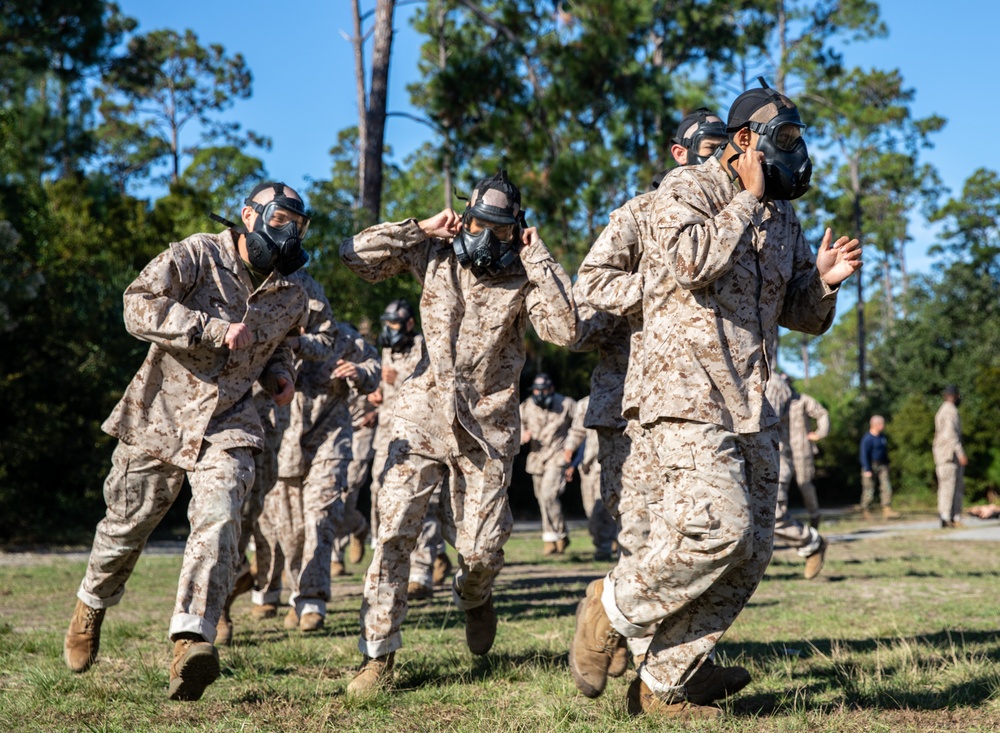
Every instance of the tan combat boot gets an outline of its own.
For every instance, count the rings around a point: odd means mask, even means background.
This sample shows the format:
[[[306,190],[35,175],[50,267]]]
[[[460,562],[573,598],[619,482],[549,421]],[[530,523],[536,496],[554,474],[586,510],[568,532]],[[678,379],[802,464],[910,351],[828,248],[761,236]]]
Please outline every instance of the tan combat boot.
[[[168,695],[169,700],[196,701],[200,699],[205,689],[220,676],[220,665],[217,649],[201,637],[193,634],[188,634],[175,642],[173,660],[169,668],[170,681]]]
[[[545,556],[556,554],[556,543],[554,542],[547,541],[543,543],[543,555],[547,555]]]
[[[555,554],[563,554],[570,544],[570,540],[569,535],[565,537],[561,538],[555,543]]]
[[[618,647],[614,652],[607,673],[608,677],[617,678],[623,676],[628,669],[629,655],[627,644]]]
[[[882,512],[883,518],[887,520],[899,519],[902,515],[898,512],[894,511],[890,506],[882,506]]]
[[[644,714],[685,721],[698,720],[713,720],[722,716],[722,710],[716,707],[699,705],[687,700],[678,702],[668,702],[657,697],[641,679],[637,676],[630,685],[627,694],[627,709],[629,714],[633,716]]]
[[[388,686],[391,681],[391,675],[394,662],[394,652],[383,657],[373,658],[365,656],[361,667],[347,687],[346,692],[349,697],[364,697],[372,695]]]
[[[688,701],[696,705],[707,705],[717,700],[721,700],[734,694],[748,685],[751,680],[750,674],[745,668],[738,666],[727,667],[717,666],[708,658],[694,674],[685,686],[685,693]]]
[[[337,561],[331,561],[330,570],[330,577],[335,578],[345,576],[347,573],[344,563]]]
[[[466,610],[466,640],[469,650],[474,654],[482,656],[488,653],[494,643],[497,626],[497,617],[491,595],[486,603],[476,608]]]
[[[825,539],[820,536],[820,546],[815,552],[807,557],[804,573],[805,579],[810,580],[818,576],[823,566],[827,547],[827,543]]]
[[[254,604],[251,610],[251,616],[256,619],[267,619],[274,618],[277,614],[277,606],[274,604]]]
[[[322,630],[325,624],[325,617],[320,613],[307,612],[302,615],[298,625],[299,630],[305,632],[310,632]]]
[[[603,693],[612,662],[619,648],[626,645],[626,639],[613,628],[601,602],[604,585],[604,577],[588,584],[584,599],[577,606],[575,631],[569,653],[569,664],[571,673],[578,688],[587,697],[596,698]]]
[[[362,562],[365,552],[365,541],[369,535],[367,528],[362,535],[351,535],[348,548],[348,560],[354,564],[358,564]]]
[[[99,650],[101,627],[106,609],[93,609],[80,600],[77,601],[64,642],[64,657],[67,665],[73,672],[82,673],[89,669],[95,661]]]
[[[409,582],[407,586],[407,597],[409,601],[421,601],[431,599],[433,596],[433,587],[428,587],[416,582]]]
[[[283,623],[284,628],[291,630],[299,628],[299,618],[294,607],[289,609]]]
[[[453,567],[447,553],[442,553],[436,557],[433,564],[432,577],[434,585],[443,585],[451,574]]]
[[[219,646],[227,646],[231,643],[233,630],[232,620],[229,614],[229,609],[224,609],[223,614],[220,618],[216,626],[216,635],[215,644]]]

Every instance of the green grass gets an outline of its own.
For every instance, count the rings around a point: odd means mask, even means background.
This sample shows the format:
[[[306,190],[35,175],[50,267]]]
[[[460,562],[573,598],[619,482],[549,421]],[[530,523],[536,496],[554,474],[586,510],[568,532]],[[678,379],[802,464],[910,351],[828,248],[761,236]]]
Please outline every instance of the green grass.
[[[944,541],[939,531],[831,544],[823,574],[811,583],[801,578],[802,562],[791,550],[777,552],[763,584],[719,646],[720,661],[746,665],[754,682],[727,704],[722,722],[685,728],[650,719],[631,719],[625,711],[624,694],[633,672],[612,682],[596,702],[578,695],[566,667],[575,607],[587,583],[607,569],[590,561],[590,545],[579,531],[566,559],[542,558],[538,536],[516,535],[507,548],[508,565],[500,576],[496,597],[500,623],[497,642],[487,658],[473,657],[464,646],[464,616],[451,605],[449,593],[439,590],[434,600],[414,607],[404,627],[405,648],[398,653],[394,689],[364,703],[345,699],[344,690],[361,657],[356,648],[361,571],[336,581],[326,630],[313,636],[284,630],[281,618],[253,621],[247,596],[234,606],[235,644],[222,650],[223,675],[198,703],[171,703],[165,698],[171,646],[165,638],[181,559],[173,555],[142,558],[121,604],[107,613],[99,662],[83,676],[70,673],[62,661],[62,640],[85,564],[57,555],[20,563],[16,555],[0,558],[0,731],[179,731],[414,731],[651,731],[655,730],[776,731],[1000,731],[1000,554],[996,543]],[[843,534],[852,524],[824,525],[824,532]]]

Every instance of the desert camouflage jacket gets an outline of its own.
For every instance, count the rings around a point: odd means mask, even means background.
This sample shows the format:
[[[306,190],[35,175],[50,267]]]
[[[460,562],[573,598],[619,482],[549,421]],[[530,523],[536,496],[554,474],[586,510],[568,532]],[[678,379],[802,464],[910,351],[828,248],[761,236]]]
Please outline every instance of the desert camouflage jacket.
[[[566,441],[575,413],[576,402],[570,398],[555,392],[550,408],[539,407],[530,397],[520,404],[521,431],[530,431],[531,438],[528,444],[529,453],[526,462],[526,471],[533,475],[544,474],[547,465],[554,461],[562,464]]]
[[[345,241],[340,249],[343,262],[357,274],[372,283],[405,272],[412,272],[423,285],[420,311],[427,356],[401,388],[395,402],[393,434],[406,437],[416,430],[437,443],[440,449],[456,449],[455,429],[461,428],[479,442],[489,457],[507,459],[516,455],[519,445],[518,382],[526,355],[524,337],[529,319],[541,339],[567,347],[576,340],[577,318],[569,278],[541,241],[521,249],[519,259],[500,274],[479,278],[456,261],[450,242],[428,238],[413,220],[376,225]]]
[[[263,430],[251,397],[251,386],[258,378],[269,391],[275,391],[277,377],[295,379],[291,350],[282,343],[288,333],[304,324],[308,298],[301,286],[274,272],[255,290],[245,264],[240,260],[232,234],[196,234],[174,244],[151,261],[124,292],[124,319],[128,332],[151,345],[144,362],[101,429],[160,460],[193,471],[204,440],[226,447],[263,448]],[[252,330],[253,340],[249,347],[230,351],[223,343],[230,324],[243,321]]]

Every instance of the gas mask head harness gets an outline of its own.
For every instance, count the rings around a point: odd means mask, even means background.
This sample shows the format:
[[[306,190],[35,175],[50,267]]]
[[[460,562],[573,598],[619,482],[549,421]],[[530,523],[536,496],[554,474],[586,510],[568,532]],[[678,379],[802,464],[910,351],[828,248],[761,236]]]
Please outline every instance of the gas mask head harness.
[[[550,376],[544,373],[540,373],[534,378],[531,389],[531,400],[538,406],[544,409],[549,409],[552,404],[554,396],[554,384]]]
[[[455,237],[452,244],[457,260],[463,267],[470,268],[477,277],[497,274],[512,264],[517,258],[521,242],[521,233],[525,225],[524,212],[520,206],[520,192],[508,179],[506,170],[501,170],[492,177],[481,180],[475,187],[462,217],[462,229]]]
[[[409,302],[404,299],[398,299],[389,303],[380,318],[382,325],[377,341],[380,347],[387,347],[395,352],[407,350],[413,344],[414,338],[413,329],[409,322],[413,319],[413,310]]]
[[[756,149],[764,154],[765,196],[775,200],[791,200],[802,196],[809,188],[812,166],[802,132],[805,127],[794,104],[787,98],[768,86],[763,77],[757,77],[762,88],[748,90],[737,97],[730,111],[727,126],[730,141],[739,153],[733,155],[724,161],[731,174],[736,178],[736,172],[732,165],[733,160],[744,152],[735,142],[734,134],[745,127],[758,134]],[[774,105],[778,112],[767,122],[754,121],[750,118],[757,112],[768,105]],[[724,148],[716,152],[721,161]]]
[[[728,137],[725,126],[719,116],[707,108],[699,108],[682,119],[672,141],[686,149],[687,153],[687,165],[696,165],[704,163],[720,147],[724,145]],[[705,155],[699,154],[703,141],[713,145],[712,151]]]
[[[281,182],[266,182],[257,185],[243,203],[258,214],[252,230],[248,230],[215,214],[209,216],[244,235],[249,264],[259,272],[268,274],[275,270],[287,277],[307,263],[309,257],[301,247],[311,221],[300,198],[285,195],[286,185]],[[254,202],[255,197],[266,188],[273,188],[274,197],[265,203]]]

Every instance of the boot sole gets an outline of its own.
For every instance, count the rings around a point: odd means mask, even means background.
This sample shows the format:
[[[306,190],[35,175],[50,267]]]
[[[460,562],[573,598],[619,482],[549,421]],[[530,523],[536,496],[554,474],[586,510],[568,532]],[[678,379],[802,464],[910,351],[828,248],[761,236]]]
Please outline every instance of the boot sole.
[[[206,688],[220,676],[220,664],[217,656],[208,652],[195,652],[182,661],[176,678],[171,679],[168,694],[169,700],[184,701],[196,701],[200,699]]]

